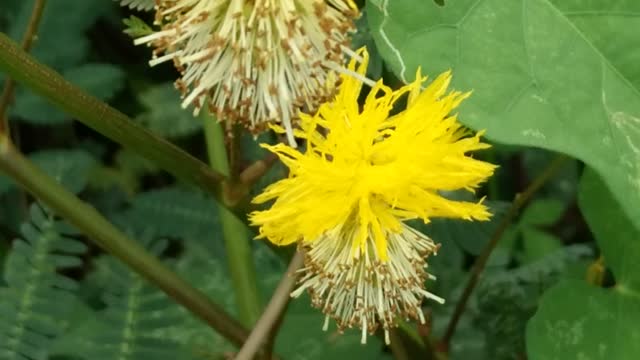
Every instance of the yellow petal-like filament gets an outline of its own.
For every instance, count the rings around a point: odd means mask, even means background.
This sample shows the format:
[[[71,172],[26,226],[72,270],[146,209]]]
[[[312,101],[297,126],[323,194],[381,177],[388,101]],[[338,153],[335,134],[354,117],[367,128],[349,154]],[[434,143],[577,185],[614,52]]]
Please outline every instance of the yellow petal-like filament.
[[[494,171],[496,166],[470,157],[469,152],[489,148],[480,138],[481,132],[474,135],[458,122],[453,110],[471,94],[447,90],[451,80],[451,72],[443,73],[426,86],[427,81],[418,68],[415,81],[394,90],[379,81],[373,84],[361,107],[359,102],[368,59],[368,53],[361,48],[341,76],[341,85],[333,101],[322,104],[315,114],[300,114],[301,123],[296,135],[306,141],[306,148],[301,149],[282,144],[264,147],[277,155],[289,169],[289,177],[269,186],[254,199],[255,203],[273,202],[268,210],[250,213],[251,224],[261,227],[259,236],[279,245],[299,242],[308,255],[300,287],[295,294],[308,289],[316,306],[335,319],[340,328],[361,326],[364,334],[381,324],[387,335],[396,315],[422,319],[419,305],[423,298],[436,298],[424,289],[426,256],[436,251],[436,246],[429,238],[403,224],[409,219],[420,219],[426,223],[436,217],[456,218],[466,220],[489,220],[490,214],[482,200],[475,202],[452,200],[441,195],[443,191],[464,190],[474,192]],[[407,102],[406,108],[398,113],[396,108],[404,98]]]

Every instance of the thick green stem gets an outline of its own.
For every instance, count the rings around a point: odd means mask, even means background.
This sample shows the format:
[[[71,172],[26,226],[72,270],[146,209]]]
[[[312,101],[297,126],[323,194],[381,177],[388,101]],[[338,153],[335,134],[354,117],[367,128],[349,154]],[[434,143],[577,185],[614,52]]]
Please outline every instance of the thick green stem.
[[[208,166],[177,147],[132,122],[127,116],[65,80],[61,75],[39,62],[20,48],[4,34],[0,33],[0,71],[4,71],[17,82],[45,98],[57,107],[98,132],[147,158],[168,172],[180,178],[195,184],[212,194],[215,198],[220,199],[221,193],[221,183],[226,179],[223,175],[214,171]]]
[[[247,230],[246,225],[222,204],[218,206],[225,244],[228,263],[233,285],[235,298],[240,318],[244,325],[250,327],[256,322],[261,313],[260,297],[256,279],[256,272],[250,244],[250,235]],[[224,131],[216,119],[208,115],[202,115],[209,159],[212,168],[228,177],[230,170],[225,144]],[[232,187],[227,187],[228,192],[233,192]],[[222,198],[228,201],[227,195]],[[225,205],[234,205],[228,203]]]
[[[76,227],[104,250],[117,258],[165,292],[171,297],[236,345],[241,345],[247,339],[248,331],[218,305],[209,300],[206,295],[194,288],[165,266],[136,242],[130,239],[110,223],[91,206],[82,201],[37,168],[14,147],[5,135],[0,135],[0,169],[37,198]]]

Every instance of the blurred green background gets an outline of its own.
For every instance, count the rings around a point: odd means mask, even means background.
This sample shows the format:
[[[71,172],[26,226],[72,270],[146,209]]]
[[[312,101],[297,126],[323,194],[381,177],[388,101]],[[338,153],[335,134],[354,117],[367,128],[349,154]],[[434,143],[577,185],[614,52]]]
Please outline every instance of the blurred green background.
[[[460,109],[459,120],[474,130],[484,130],[492,148],[476,155],[501,167],[476,196],[486,196],[495,217],[483,223],[443,220],[414,225],[443,245],[438,255],[428,264],[437,281],[427,284],[430,291],[448,300],[444,306],[425,301],[424,310],[431,315],[431,327],[417,327],[410,323],[398,333],[408,359],[422,359],[430,357],[429,345],[441,337],[469,276],[469,270],[516,198],[561,153],[570,157],[510,224],[491,257],[450,344],[449,359],[635,359],[640,348],[640,109],[640,1],[571,0],[361,0],[362,13],[352,47],[368,46],[372,58],[368,76],[395,86],[412,79],[418,66],[431,77],[452,68],[455,89],[473,90],[473,96]],[[222,359],[232,355],[236,348],[117,261],[106,254],[14,184],[9,178],[0,174],[0,260],[3,264],[0,291],[0,359]],[[151,250],[167,264],[233,314],[237,313],[216,203],[199,190],[176,180],[148,161],[79,123],[20,85],[8,113],[13,142],[41,168]],[[171,64],[148,68],[149,48],[133,46],[122,20],[134,15],[151,24],[154,14],[121,6],[115,1],[48,0],[32,54],[72,82],[130,116],[133,120],[206,162],[206,149],[201,121],[179,107],[179,94],[171,84],[177,75]],[[310,307],[307,296],[290,302],[274,351],[284,359],[363,359],[400,357],[375,336],[361,346],[357,329],[338,336],[334,328],[322,333],[323,315]],[[267,302],[287,264],[260,240],[251,243],[263,303]],[[0,30],[19,42],[31,13],[33,0],[1,0]],[[242,135],[240,166],[246,166],[266,155],[250,135]],[[278,163],[259,182],[252,193],[286,174]],[[426,344],[416,335],[428,331]],[[276,141],[266,133],[258,141]]]

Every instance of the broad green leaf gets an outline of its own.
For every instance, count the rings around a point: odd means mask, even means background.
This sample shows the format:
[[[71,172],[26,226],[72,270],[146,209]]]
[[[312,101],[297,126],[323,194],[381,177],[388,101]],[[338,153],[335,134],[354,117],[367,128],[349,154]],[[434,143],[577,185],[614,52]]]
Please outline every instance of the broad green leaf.
[[[579,160],[572,159],[564,163],[561,169],[558,169],[545,185],[538,193],[540,195],[562,201],[565,206],[575,201],[579,181],[582,170],[582,164]],[[557,157],[557,153],[539,148],[526,147],[519,154],[522,160],[522,166],[526,171],[526,179],[529,184],[543,172],[550,163]],[[511,174],[503,174],[508,177]]]
[[[629,219],[603,182],[593,171],[588,170],[581,181],[579,201],[580,207],[597,241],[606,265],[612,270],[616,283],[611,289],[598,288],[579,280],[570,280],[562,282],[547,292],[543,297],[539,311],[529,323],[527,329],[527,350],[530,359],[552,360],[557,359],[629,359],[640,352],[640,275],[640,268],[638,260],[640,256],[640,230]]]
[[[632,291],[640,292],[640,226],[630,222],[628,217],[622,212],[619,204],[611,197],[611,193],[606,188],[602,180],[592,172],[588,170],[584,175],[580,185],[579,200],[580,208],[599,245],[606,264],[613,272],[616,282],[616,290],[621,292]],[[636,212],[640,212],[640,207],[636,207]]]
[[[379,79],[383,74],[383,60],[377,52],[375,43],[370,30],[366,8],[356,22],[357,30],[352,39],[352,43],[351,47],[354,49],[359,49],[365,45],[370,55],[369,63],[366,75],[372,79]]]
[[[640,321],[640,298],[621,294],[617,292],[593,287],[582,281],[568,280],[560,283],[544,294],[539,310],[527,326],[527,346],[528,358],[532,360],[598,359],[632,359],[634,354],[640,353],[640,331],[637,325]]]
[[[601,175],[633,222],[640,225],[640,213],[635,211],[640,200],[640,96],[637,64],[640,60],[637,50],[640,2],[633,0],[620,1],[476,0],[447,1],[442,8],[431,1],[397,0],[375,0],[367,3],[370,25],[380,53],[399,77],[405,81],[412,81],[417,67],[421,65],[424,73],[434,76],[452,67],[454,75],[454,88],[462,90],[473,90],[473,96],[462,105],[459,119],[474,129],[486,129],[488,139],[504,143],[534,146],[569,154],[587,163]]]
[[[140,100],[147,110],[136,119],[154,132],[160,135],[168,137],[175,137],[191,135],[197,132],[202,128],[201,119],[193,116],[191,111],[180,106],[180,94],[175,88],[172,83],[166,83],[151,88],[140,95]]]

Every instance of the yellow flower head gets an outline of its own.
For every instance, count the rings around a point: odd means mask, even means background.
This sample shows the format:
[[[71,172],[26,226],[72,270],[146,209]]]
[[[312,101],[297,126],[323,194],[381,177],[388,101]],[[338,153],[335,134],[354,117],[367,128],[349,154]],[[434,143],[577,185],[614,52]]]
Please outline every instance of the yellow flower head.
[[[415,81],[394,91],[379,80],[368,94],[361,108],[358,101],[368,60],[368,53],[362,48],[360,63],[353,59],[341,78],[340,89],[333,101],[323,104],[315,115],[301,114],[301,128],[295,135],[306,140],[306,149],[299,150],[283,144],[262,146],[277,154],[290,171],[289,177],[273,184],[253,200],[256,204],[275,200],[270,209],[251,213],[250,221],[260,227],[259,236],[281,246],[299,241],[306,251],[306,262],[300,287],[293,295],[308,289],[313,302],[329,316],[335,318],[340,328],[358,326],[362,328],[364,342],[367,331],[372,332],[381,324],[387,334],[396,316],[411,317],[423,320],[420,305],[424,297],[444,301],[424,290],[424,282],[429,276],[425,270],[425,257],[436,251],[438,247],[427,237],[404,224],[405,220],[418,218],[426,222],[435,217],[487,220],[491,215],[482,203],[449,200],[439,195],[438,191],[473,190],[493,173],[495,166],[468,156],[468,152],[490,147],[480,141],[480,134],[473,135],[459,124],[452,112],[470,93],[446,92],[452,75],[446,71],[423,89],[426,79],[418,70]],[[406,109],[391,116],[401,99],[406,99]]]

